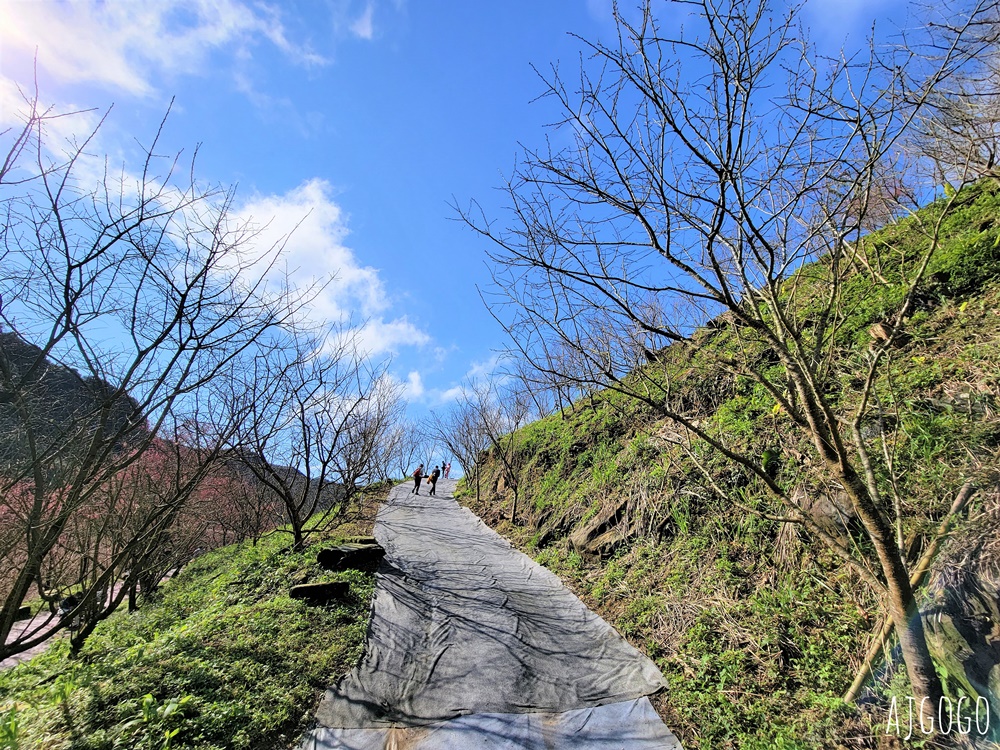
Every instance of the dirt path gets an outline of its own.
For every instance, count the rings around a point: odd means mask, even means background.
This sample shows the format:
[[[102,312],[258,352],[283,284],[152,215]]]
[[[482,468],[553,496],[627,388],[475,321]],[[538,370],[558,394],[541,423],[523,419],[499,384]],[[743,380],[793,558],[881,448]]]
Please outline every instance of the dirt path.
[[[26,634],[30,634],[33,630],[40,630],[48,624],[53,617],[47,610],[43,610],[30,619],[15,622],[6,642],[10,643],[20,639]],[[8,657],[0,662],[0,670],[7,669],[30,659],[46,650],[57,635],[23,652]]]
[[[681,747],[653,710],[647,696],[663,688],[663,679],[656,667],[566,589],[553,574],[516,550],[451,497],[456,482],[441,480],[437,497],[411,495],[411,484],[397,486],[379,511],[374,533],[387,552],[378,580],[371,625],[362,664],[327,692],[316,714],[319,725],[303,740],[302,750],[390,748],[450,749],[495,748],[667,750]]]
[[[46,627],[51,626],[57,616],[43,609],[30,619],[21,621],[15,622],[6,642],[11,643],[21,639],[26,633],[30,634],[35,630],[39,631]],[[46,640],[25,651],[18,653],[0,661],[0,671],[10,668],[30,659],[46,650],[56,638],[66,637],[66,631],[62,630]],[[117,581],[111,588],[110,596],[117,596],[120,592],[123,584]],[[162,578],[160,584],[167,582],[173,575],[173,571]]]

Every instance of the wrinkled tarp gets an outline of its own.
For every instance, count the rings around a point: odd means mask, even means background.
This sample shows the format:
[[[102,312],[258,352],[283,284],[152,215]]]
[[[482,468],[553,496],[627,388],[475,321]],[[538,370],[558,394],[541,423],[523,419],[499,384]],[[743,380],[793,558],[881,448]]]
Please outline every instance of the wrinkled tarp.
[[[557,713],[522,713],[516,714],[480,713],[419,727],[367,729],[319,728],[311,734],[302,750],[324,750],[331,748],[351,750],[469,750],[473,748],[485,750],[667,750],[682,747],[662,723],[647,698],[637,700]]]
[[[317,712],[318,727],[303,742],[302,748],[437,747],[533,747],[543,740],[545,726],[553,738],[573,736],[576,747],[679,748],[646,700],[637,700],[658,690],[665,684],[657,668],[563,586],[556,576],[518,551],[450,497],[454,481],[440,480],[437,497],[410,494],[411,484],[397,486],[379,511],[374,534],[387,553],[378,574],[372,618],[362,663],[326,694]],[[403,728],[423,727],[409,734],[427,744],[399,744]],[[591,745],[582,745],[581,727],[591,727],[594,739]],[[508,735],[522,737],[513,744],[495,744]]]

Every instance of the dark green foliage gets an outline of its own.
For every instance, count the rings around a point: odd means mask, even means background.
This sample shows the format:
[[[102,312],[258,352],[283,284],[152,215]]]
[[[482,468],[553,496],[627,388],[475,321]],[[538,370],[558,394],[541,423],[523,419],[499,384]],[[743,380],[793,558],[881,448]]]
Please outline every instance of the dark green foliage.
[[[127,438],[136,439],[145,434],[145,423],[140,417],[137,402],[126,394],[116,394],[115,387],[95,377],[82,378],[77,371],[45,356],[43,351],[13,333],[0,331],[0,470],[11,477],[30,472],[25,465],[30,462],[28,439],[29,431],[39,453],[45,455],[72,456],[89,448],[99,430],[99,437],[122,443]]]

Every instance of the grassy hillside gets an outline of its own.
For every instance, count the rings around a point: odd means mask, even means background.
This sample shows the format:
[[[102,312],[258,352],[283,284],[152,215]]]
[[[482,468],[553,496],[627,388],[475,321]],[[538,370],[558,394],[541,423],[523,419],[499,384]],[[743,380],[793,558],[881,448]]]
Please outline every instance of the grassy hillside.
[[[469,490],[464,500],[519,546],[561,575],[585,600],[658,663],[671,686],[658,700],[665,719],[689,748],[896,747],[884,734],[888,695],[907,695],[905,671],[883,671],[865,709],[840,701],[882,620],[882,605],[861,579],[801,528],[766,517],[776,511],[759,481],[695,443],[686,452],[675,444],[676,430],[651,408],[606,391],[525,427],[516,435],[521,514],[513,526],[504,520],[512,499],[499,464],[485,461],[480,500]],[[943,236],[901,340],[875,384],[880,416],[865,423],[865,437],[873,441],[880,480],[895,482],[902,504],[902,527],[910,561],[918,559],[963,481],[973,477],[982,488],[938,559],[936,571],[961,568],[997,607],[997,555],[1000,503],[993,474],[1000,451],[1000,194],[992,183],[982,183],[961,194],[942,224]],[[816,452],[794,429],[774,399],[752,380],[728,375],[716,365],[725,354],[749,343],[723,319],[663,351],[653,365],[709,432],[755,457],[784,489],[800,492],[816,514],[827,514],[833,531],[862,549],[867,541],[851,519],[837,519],[836,496],[810,482]],[[834,401],[850,406],[875,326],[898,309],[905,291],[888,260],[918,256],[935,206],[866,239],[869,258],[887,260],[884,272],[859,267],[843,288],[844,320],[836,334],[833,369],[840,374]],[[794,313],[807,321],[824,289],[824,268],[817,264],[799,270]],[[969,694],[962,663],[940,661],[950,695]],[[928,606],[948,600],[960,608],[964,592],[943,588],[939,574],[923,597]],[[740,497],[742,508],[723,501],[713,483]],[[949,636],[932,630],[931,645],[941,655]],[[709,483],[694,462],[699,460],[713,478]]]
[[[316,547],[297,554],[287,552],[290,537],[280,533],[267,536],[255,547],[248,542],[205,553],[162,587],[162,598],[134,613],[119,612],[98,626],[77,659],[68,657],[68,640],[60,638],[45,654],[0,675],[0,749],[31,750],[139,748],[270,749],[291,746],[308,724],[323,689],[352,667],[361,654],[374,584],[373,574],[363,572],[327,573],[316,565]],[[290,585],[307,581],[349,580],[352,597],[341,605],[313,607],[288,597]],[[356,527],[344,527],[336,533],[358,533]]]

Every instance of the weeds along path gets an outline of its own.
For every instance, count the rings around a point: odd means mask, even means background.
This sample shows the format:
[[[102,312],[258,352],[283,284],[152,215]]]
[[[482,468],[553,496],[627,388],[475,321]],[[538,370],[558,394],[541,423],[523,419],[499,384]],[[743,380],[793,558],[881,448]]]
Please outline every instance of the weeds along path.
[[[387,552],[378,574],[372,619],[361,664],[326,693],[317,711],[317,725],[301,743],[301,750],[406,748],[467,750],[471,748],[586,750],[664,750],[681,746],[660,720],[646,697],[664,687],[659,670],[562,585],[556,576],[516,550],[453,499],[454,481],[440,480],[437,497],[428,497],[426,484],[419,495],[411,494],[412,483],[396,486],[378,513],[374,534]]]

